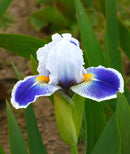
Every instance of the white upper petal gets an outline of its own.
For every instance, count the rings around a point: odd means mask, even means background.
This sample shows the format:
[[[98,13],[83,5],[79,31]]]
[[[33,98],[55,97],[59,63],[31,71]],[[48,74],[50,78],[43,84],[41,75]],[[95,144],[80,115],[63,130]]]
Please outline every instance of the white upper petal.
[[[52,37],[52,42],[51,42],[47,44],[43,47],[39,48],[37,52],[37,58],[39,62],[39,64],[38,69],[37,69],[40,75],[47,76],[49,75],[49,72],[46,68],[47,58],[51,48],[58,42],[62,39],[60,35],[56,33],[56,35],[55,33]]]
[[[63,39],[64,38],[75,45],[79,47],[79,41],[76,39],[70,36],[72,35],[68,33],[64,33],[66,34],[62,34]]]
[[[83,79],[82,73],[84,69],[83,66],[84,63],[82,54],[83,54],[81,49],[80,49],[78,40],[75,39],[71,37],[71,34],[62,34],[62,36],[61,36],[58,34],[54,34],[52,37],[52,42],[51,42],[38,50],[37,52],[37,56],[39,61],[38,72],[39,70],[40,75],[48,76],[49,74],[50,80],[49,84],[57,84],[60,82],[66,82],[73,81],[77,83],[81,82]]]
[[[71,80],[73,80],[77,82],[77,83],[81,82],[83,77],[82,74],[83,64],[84,64],[82,55],[82,51],[79,47],[72,43],[69,41],[76,41],[73,39],[72,39],[70,35],[66,35],[65,38],[63,34],[63,36],[64,38],[60,41],[53,47],[51,49],[48,55],[47,63],[46,67],[50,72],[50,83],[53,84],[57,84],[57,82],[62,81],[60,82],[65,82]],[[76,40],[77,45],[78,45],[78,42]]]

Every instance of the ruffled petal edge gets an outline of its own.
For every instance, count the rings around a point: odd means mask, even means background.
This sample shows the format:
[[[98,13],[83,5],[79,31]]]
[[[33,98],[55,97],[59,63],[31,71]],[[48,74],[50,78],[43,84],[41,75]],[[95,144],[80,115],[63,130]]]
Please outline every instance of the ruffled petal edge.
[[[31,103],[35,102],[38,97],[45,96],[49,96],[51,95],[56,91],[60,89],[61,89],[61,87],[53,85],[50,85],[46,83],[41,83],[36,80],[36,77],[38,76],[27,76],[29,77],[25,77],[24,80],[21,80],[16,83],[13,88],[11,98],[11,104],[17,109],[21,108],[25,108]],[[31,94],[30,97],[32,98],[30,99],[28,98],[29,96],[29,95],[25,92],[22,91],[27,90],[29,94],[31,93],[29,92],[32,92],[32,96]],[[24,96],[21,97],[23,98],[18,99],[18,95],[21,93],[22,95],[22,92]],[[27,81],[31,82],[29,83],[29,87],[28,88],[26,83]],[[24,100],[24,98],[26,103],[25,104],[24,101],[22,105],[21,100]],[[22,87],[23,85],[23,89],[21,89]],[[28,99],[29,100],[28,101],[26,100]],[[30,100],[31,100],[30,102],[29,99]]]
[[[112,68],[106,68],[100,65],[101,66],[95,67],[90,67],[86,70],[87,72],[88,73],[93,74],[93,78],[92,79],[87,81],[88,82],[83,82],[75,86],[72,86],[71,89],[74,92],[82,96],[83,97],[91,99],[99,102],[102,101],[112,99],[117,97],[116,93],[119,92],[123,93],[124,91],[124,81],[122,75],[116,70]],[[105,73],[107,73],[107,75],[105,78],[105,74],[103,74],[100,72],[102,71]],[[110,84],[115,82],[116,84],[112,87]],[[109,78],[109,74],[110,76],[112,78]],[[109,80],[108,84],[107,81],[107,80]],[[102,74],[98,74],[100,73]],[[112,79],[113,77],[113,81]]]

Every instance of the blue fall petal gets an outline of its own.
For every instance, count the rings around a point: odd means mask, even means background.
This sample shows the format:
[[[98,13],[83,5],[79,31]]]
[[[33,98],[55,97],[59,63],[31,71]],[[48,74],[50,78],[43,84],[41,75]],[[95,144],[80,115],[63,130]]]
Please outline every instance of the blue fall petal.
[[[12,91],[12,96],[11,101],[12,105],[16,108],[26,108],[30,103],[35,101],[36,99],[37,98],[41,96],[49,96],[59,89],[61,88],[58,86],[50,85],[45,82],[41,82],[36,79],[37,76],[30,76],[28,77],[27,77],[23,80],[17,82]]]
[[[89,80],[85,80],[87,81],[81,83],[81,84],[71,87],[72,91],[84,97],[89,98],[93,100],[99,101],[108,100],[114,98],[116,98],[116,94],[119,90],[119,92],[124,92],[124,82],[122,76],[119,72],[114,69],[108,68],[106,68],[102,66],[97,66],[99,67],[91,67],[86,70],[88,74],[92,74],[93,76],[94,77]]]

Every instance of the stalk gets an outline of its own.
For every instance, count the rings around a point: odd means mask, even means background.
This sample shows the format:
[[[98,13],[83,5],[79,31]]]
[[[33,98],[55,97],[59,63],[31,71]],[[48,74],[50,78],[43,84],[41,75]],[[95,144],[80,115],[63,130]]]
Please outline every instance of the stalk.
[[[71,151],[71,154],[78,154],[77,145],[74,145],[70,147]]]

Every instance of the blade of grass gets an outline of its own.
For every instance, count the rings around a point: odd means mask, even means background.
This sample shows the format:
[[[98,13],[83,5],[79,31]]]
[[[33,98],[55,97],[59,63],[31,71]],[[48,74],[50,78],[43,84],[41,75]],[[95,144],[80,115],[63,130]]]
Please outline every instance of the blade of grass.
[[[93,3],[94,0],[86,0],[82,2],[84,3],[88,6],[86,7],[91,7]]]
[[[0,5],[0,18],[1,18],[9,6],[12,1],[13,0],[1,0]]]
[[[116,6],[116,0],[106,0],[106,33],[105,33],[107,37],[106,38],[106,45],[105,52],[107,52],[106,57],[107,62],[108,66],[116,69],[121,72],[122,72],[121,57],[120,52],[118,48],[119,48],[119,31],[117,15]]]
[[[33,109],[32,104],[30,104],[25,110],[26,119],[27,125],[28,138],[29,142],[29,146],[30,154],[37,154],[35,153],[39,154],[37,153],[42,154],[47,154],[46,150],[43,144],[41,136],[38,128],[37,123]]]
[[[120,34],[119,32],[120,36],[120,45],[126,55],[129,59],[130,61],[130,31],[125,27],[121,21],[119,21],[119,30]]]
[[[17,76],[19,80],[22,80],[22,78],[19,72],[12,61],[11,62],[11,63],[14,69]]]
[[[105,17],[105,0],[99,0],[98,3],[100,4],[101,10]]]
[[[117,96],[118,96],[117,99],[117,111],[116,113],[117,123],[120,139],[120,144],[121,144],[120,148],[121,154],[126,154],[130,152],[130,106],[129,106],[127,101],[124,95],[120,93],[118,93]]]
[[[113,115],[108,123],[104,129],[96,144],[95,145],[91,154],[120,154],[120,145],[119,136],[116,123],[116,115],[114,112],[114,115]]]
[[[118,48],[119,48],[119,28],[117,16],[116,4],[116,0],[106,0],[106,28],[105,45],[106,59],[108,66],[116,69],[123,74],[122,66],[121,61],[121,56],[120,52]],[[125,95],[128,96],[129,94],[129,92],[126,86],[126,83],[125,86]]]
[[[1,145],[0,143],[0,154],[6,154],[2,146]]]
[[[8,124],[9,138],[11,153],[14,154],[27,154],[27,151],[25,143],[24,138],[20,129],[14,116],[12,111],[11,111],[10,107],[8,103],[8,101],[6,101],[7,109],[7,114]]]
[[[86,154],[90,154],[93,148],[97,141],[97,140],[106,124],[106,120],[105,118],[104,111],[103,107],[101,103],[92,101],[93,100],[86,99],[85,106],[85,110],[86,130],[87,128],[86,137]]]
[[[130,40],[130,32],[127,28],[122,22],[122,20],[121,22],[119,18],[118,20],[119,26],[119,30],[120,42],[120,46],[123,50],[125,54],[126,54],[129,59],[130,59],[130,51],[129,53],[130,49],[130,42],[129,44]],[[105,8],[105,0],[99,0],[99,3],[101,7],[101,10],[103,13],[105,17],[105,11],[106,13]]]

